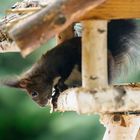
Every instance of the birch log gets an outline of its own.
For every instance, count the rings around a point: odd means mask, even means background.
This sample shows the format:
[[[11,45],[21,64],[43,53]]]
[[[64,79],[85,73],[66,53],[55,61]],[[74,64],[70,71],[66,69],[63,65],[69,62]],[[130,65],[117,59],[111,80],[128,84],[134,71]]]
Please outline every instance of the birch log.
[[[62,93],[60,95],[57,102],[57,109],[55,110],[63,112],[64,111],[74,111],[78,112],[82,114],[96,114],[96,113],[100,114],[104,114],[108,113],[110,114],[117,113],[122,114],[120,113],[129,114],[139,114],[140,112],[140,88],[135,88],[128,86],[121,86],[117,87],[113,87],[99,88],[95,88],[91,90],[84,88],[74,88],[66,90]]]
[[[83,22],[83,28],[84,26],[82,37],[82,83],[83,87],[91,89],[95,88],[106,87],[108,86],[108,82],[107,63],[107,21],[99,20],[91,20]]]

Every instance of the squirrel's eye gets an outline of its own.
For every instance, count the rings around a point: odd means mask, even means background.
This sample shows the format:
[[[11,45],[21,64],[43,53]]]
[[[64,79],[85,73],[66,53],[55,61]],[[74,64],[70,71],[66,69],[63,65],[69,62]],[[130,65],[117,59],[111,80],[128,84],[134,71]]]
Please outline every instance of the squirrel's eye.
[[[38,92],[34,91],[31,93],[32,98],[33,97],[37,97],[38,96]]]

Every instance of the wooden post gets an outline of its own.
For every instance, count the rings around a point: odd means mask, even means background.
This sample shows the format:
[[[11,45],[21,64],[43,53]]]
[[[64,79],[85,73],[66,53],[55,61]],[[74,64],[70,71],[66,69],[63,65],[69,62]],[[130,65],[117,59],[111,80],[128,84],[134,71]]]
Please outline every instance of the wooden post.
[[[83,28],[82,43],[82,77],[83,87],[91,89],[99,87],[105,87],[108,85],[107,72],[107,21],[103,20],[89,20],[83,22]]]
[[[107,65],[107,21],[103,20],[88,20],[83,22],[83,26],[82,43],[82,83],[84,88],[92,89],[97,88],[104,87],[108,86],[108,82]]]

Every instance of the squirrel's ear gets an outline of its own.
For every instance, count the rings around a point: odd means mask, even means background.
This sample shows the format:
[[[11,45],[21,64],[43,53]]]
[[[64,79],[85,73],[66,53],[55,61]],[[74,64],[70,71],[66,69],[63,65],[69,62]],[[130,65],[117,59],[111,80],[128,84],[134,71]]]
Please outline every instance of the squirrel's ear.
[[[4,85],[9,87],[20,88],[26,89],[27,86],[30,81],[27,79],[14,79],[16,80],[12,80],[4,81],[3,84]]]

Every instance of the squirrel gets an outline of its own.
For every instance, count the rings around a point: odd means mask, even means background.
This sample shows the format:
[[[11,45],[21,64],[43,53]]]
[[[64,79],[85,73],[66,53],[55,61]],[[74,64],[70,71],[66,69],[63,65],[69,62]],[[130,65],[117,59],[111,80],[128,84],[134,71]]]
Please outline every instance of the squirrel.
[[[82,84],[81,79],[81,37],[75,37],[64,42],[58,45],[54,48],[46,52],[37,63],[34,64],[31,69],[24,74],[18,79],[6,81],[4,84],[11,87],[20,88],[27,91],[27,92],[32,98],[36,103],[43,107],[47,105],[49,99],[54,98],[54,101],[61,92],[70,87],[79,86]],[[108,68],[109,82],[111,83],[123,73],[126,71],[128,72],[128,65],[138,66],[139,62],[138,58],[140,54],[140,29],[135,21],[136,20],[113,20],[108,23]],[[55,95],[52,94],[52,89],[54,88]]]

